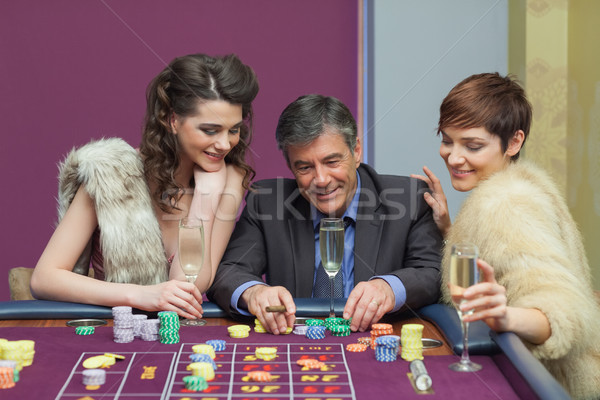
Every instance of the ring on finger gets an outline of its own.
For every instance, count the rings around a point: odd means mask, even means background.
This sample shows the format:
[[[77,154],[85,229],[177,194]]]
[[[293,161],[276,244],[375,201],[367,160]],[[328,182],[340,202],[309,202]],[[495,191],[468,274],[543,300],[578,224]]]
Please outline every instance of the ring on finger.
[[[379,303],[374,299],[370,302],[373,304],[375,304],[376,307],[379,307]]]

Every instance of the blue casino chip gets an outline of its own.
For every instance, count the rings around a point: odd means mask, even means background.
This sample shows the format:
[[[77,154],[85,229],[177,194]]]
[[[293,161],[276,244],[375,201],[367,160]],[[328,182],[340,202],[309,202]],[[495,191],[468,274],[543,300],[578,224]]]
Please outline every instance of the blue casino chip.
[[[211,345],[214,349],[216,351],[221,351],[225,350],[226,346],[226,342],[225,340],[221,340],[215,339],[213,340],[209,340],[205,342],[206,344]]]

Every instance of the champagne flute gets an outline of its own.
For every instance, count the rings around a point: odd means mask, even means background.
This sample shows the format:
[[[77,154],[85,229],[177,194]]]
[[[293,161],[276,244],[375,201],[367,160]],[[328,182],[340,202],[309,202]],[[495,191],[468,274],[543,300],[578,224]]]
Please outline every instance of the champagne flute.
[[[204,258],[204,232],[202,220],[186,217],[180,220],[178,236],[178,247],[180,264],[188,282],[194,283],[203,266]],[[202,319],[185,319],[180,322],[181,325],[190,326],[198,326],[205,325],[206,321]]]
[[[456,308],[461,321],[463,338],[463,348],[460,361],[448,366],[452,370],[462,372],[472,372],[481,370],[482,366],[469,360],[468,347],[468,333],[469,323],[463,320],[463,316],[472,314],[474,310],[469,310],[463,313],[460,309],[460,305],[466,301],[462,296],[465,290],[479,281],[479,273],[477,265],[478,251],[477,245],[466,243],[452,245],[450,264],[450,278],[449,283],[452,300]]]
[[[321,261],[324,269],[329,277],[330,285],[330,311],[329,318],[335,317],[334,306],[334,282],[336,274],[340,271],[343,258],[344,246],[344,223],[342,219],[338,218],[323,218],[320,222],[320,234],[319,238]]]

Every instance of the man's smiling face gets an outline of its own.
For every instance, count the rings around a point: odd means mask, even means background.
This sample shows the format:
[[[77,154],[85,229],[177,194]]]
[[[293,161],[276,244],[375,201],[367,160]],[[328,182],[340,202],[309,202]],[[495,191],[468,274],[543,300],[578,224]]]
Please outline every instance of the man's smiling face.
[[[327,127],[325,132],[311,143],[301,146],[289,146],[286,150],[290,168],[295,177],[301,193],[309,202],[325,215],[333,217],[341,217],[344,213],[354,196],[357,186],[356,170],[360,164],[361,148],[360,142],[358,140],[353,153],[346,143],[343,136]]]

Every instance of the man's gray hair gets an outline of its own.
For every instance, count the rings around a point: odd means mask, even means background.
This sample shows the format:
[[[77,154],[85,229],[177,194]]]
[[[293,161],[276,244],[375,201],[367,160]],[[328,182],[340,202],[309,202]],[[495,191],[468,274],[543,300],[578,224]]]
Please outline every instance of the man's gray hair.
[[[337,98],[314,94],[300,97],[286,107],[280,116],[276,130],[276,138],[279,148],[284,154],[288,162],[287,150],[288,146],[302,146],[307,145],[326,132],[333,132],[342,135],[353,155],[357,140],[357,129],[356,122],[349,109]]]

